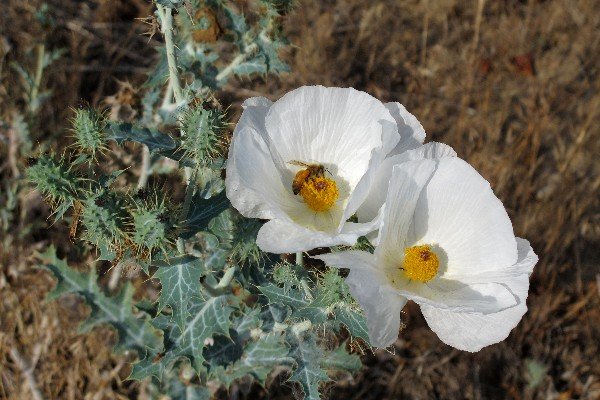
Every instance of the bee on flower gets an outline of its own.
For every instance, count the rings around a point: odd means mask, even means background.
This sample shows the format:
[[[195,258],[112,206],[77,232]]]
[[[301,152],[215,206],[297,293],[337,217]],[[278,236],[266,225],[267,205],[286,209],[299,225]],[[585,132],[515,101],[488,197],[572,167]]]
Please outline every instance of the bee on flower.
[[[378,229],[380,215],[377,209],[373,215],[365,214],[360,222],[349,222],[367,197],[377,170],[386,158],[421,146],[425,133],[417,120],[398,103],[384,104],[366,93],[350,88],[327,88],[320,86],[305,86],[290,92],[275,102],[259,97],[251,98],[244,102],[244,111],[235,129],[229,152],[226,182],[226,193],[233,206],[244,216],[269,220],[258,232],[257,244],[264,251],[275,253],[288,253],[305,251],[320,247],[338,245],[353,245],[358,238]]]
[[[422,148],[406,152],[396,165],[381,169],[373,181],[388,183],[386,195],[374,194],[365,203],[366,210],[361,211],[367,215],[384,203],[374,254],[362,251],[346,251],[316,256],[330,266],[351,269],[347,281],[352,294],[365,311],[371,344],[377,347],[388,347],[397,339],[400,326],[400,312],[408,300],[418,303],[429,326],[443,342],[458,349],[474,352],[505,339],[527,310],[526,301],[529,285],[529,277],[538,259],[526,240],[515,237],[511,222],[501,202],[494,194],[488,182],[467,163],[456,157],[448,147],[434,143],[428,149]]]

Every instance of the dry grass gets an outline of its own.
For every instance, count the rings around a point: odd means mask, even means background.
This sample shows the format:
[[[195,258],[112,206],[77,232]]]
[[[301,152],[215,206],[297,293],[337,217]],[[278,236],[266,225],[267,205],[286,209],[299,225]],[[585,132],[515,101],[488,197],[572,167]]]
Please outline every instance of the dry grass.
[[[441,344],[414,306],[405,311],[408,326],[396,344],[395,355],[381,351],[363,357],[367,368],[356,377],[325,389],[331,398],[352,399],[438,398],[449,399],[596,399],[600,397],[600,366],[598,362],[600,329],[600,201],[598,196],[600,185],[600,22],[600,1],[453,1],[332,1],[302,0],[285,25],[295,48],[286,54],[294,73],[282,78],[233,83],[225,92],[226,102],[238,103],[245,97],[259,93],[275,99],[292,87],[314,83],[363,89],[381,99],[401,101],[423,124],[430,140],[445,141],[484,175],[507,207],[518,235],[528,238],[541,258],[532,278],[528,313],[506,341],[470,355]],[[23,199],[20,227],[35,219],[32,233],[9,239],[12,247],[0,249],[0,320],[0,396],[17,399],[31,398],[31,387],[10,350],[16,349],[30,367],[36,387],[47,398],[113,398],[137,396],[140,387],[120,380],[128,371],[125,358],[111,356],[107,328],[79,336],[74,329],[84,310],[72,298],[49,304],[41,301],[52,281],[42,272],[32,270],[29,253],[51,240],[38,221],[45,211],[37,200]],[[66,59],[48,72],[47,83],[56,91],[52,106],[43,109],[48,122],[37,138],[63,129],[67,107],[82,98],[96,104],[117,90],[115,77],[139,82],[150,53],[138,33],[142,28],[129,23],[134,16],[144,16],[149,7],[143,1],[89,1],[93,7],[62,2],[59,25],[47,41],[70,49]],[[17,17],[27,6],[8,7],[16,24],[2,33],[20,52],[33,44],[40,33]],[[270,398],[289,398],[291,389],[278,381],[270,386]],[[546,369],[534,387],[532,361]],[[0,82],[2,98],[14,87],[5,76]],[[53,227],[52,239],[67,238],[64,226]],[[246,398],[258,398],[258,388]],[[128,11],[118,14],[115,4]],[[2,179],[12,176],[5,168]]]

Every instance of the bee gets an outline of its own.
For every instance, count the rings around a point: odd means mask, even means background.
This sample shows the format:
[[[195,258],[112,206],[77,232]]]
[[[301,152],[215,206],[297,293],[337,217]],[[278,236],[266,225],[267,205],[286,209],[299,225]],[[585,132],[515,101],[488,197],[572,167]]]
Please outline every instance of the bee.
[[[310,164],[299,161],[292,160],[288,162],[289,164],[306,168],[297,172],[293,180],[292,184],[292,188],[294,195],[298,195],[300,192],[303,186],[309,179],[317,177],[323,177],[325,172],[325,166],[318,164]]]

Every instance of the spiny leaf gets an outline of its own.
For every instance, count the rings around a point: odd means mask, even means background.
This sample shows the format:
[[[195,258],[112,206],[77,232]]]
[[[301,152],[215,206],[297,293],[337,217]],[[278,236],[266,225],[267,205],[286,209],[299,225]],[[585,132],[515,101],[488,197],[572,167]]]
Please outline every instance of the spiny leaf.
[[[233,69],[234,74],[241,76],[246,76],[254,74],[259,74],[263,75],[267,73],[267,66],[264,61],[264,58],[260,57],[256,57],[248,61],[236,65]]]
[[[158,312],[162,311],[166,305],[171,306],[173,318],[181,330],[182,330],[189,315],[189,305],[191,300],[195,297],[201,297],[200,286],[200,279],[205,271],[201,261],[197,258],[192,256],[182,256],[180,257],[172,258],[165,262],[160,263],[157,270],[153,276],[159,280],[162,287],[158,301],[159,305]]]
[[[111,122],[108,126],[111,134],[110,139],[115,140],[119,145],[126,141],[133,141],[144,144],[148,147],[150,151],[167,150],[174,150],[178,145],[172,137],[157,130],[143,127],[137,127],[129,123],[117,123]]]
[[[224,190],[218,194],[207,199],[198,194],[194,195],[191,203],[189,212],[185,222],[184,232],[181,236],[185,239],[192,237],[197,232],[202,231],[207,229],[208,225],[211,220],[229,207],[229,201]]]
[[[287,336],[291,347],[289,355],[294,359],[296,363],[291,380],[297,382],[301,385],[306,400],[320,400],[318,388],[320,383],[330,380],[321,367],[321,362],[323,353],[317,344],[314,335],[310,332],[304,332],[298,335],[290,331]]]
[[[99,324],[107,323],[114,327],[118,334],[118,349],[135,349],[142,358],[147,351],[158,352],[162,349],[162,342],[159,332],[143,319],[134,316],[132,310],[132,297],[133,290],[130,285],[126,285],[117,297],[110,297],[103,293],[97,283],[97,276],[95,272],[86,273],[77,271],[69,267],[65,261],[58,258],[52,245],[46,252],[40,255],[40,259],[45,263],[43,267],[51,271],[57,279],[57,285],[48,295],[48,299],[55,299],[65,294],[79,294],[91,308],[90,316],[83,326],[86,330]]]
[[[193,318],[188,321],[178,338],[176,339],[172,350],[174,354],[187,356],[197,372],[202,370],[204,361],[203,350],[205,340],[216,334],[228,335],[229,321],[229,316],[233,310],[228,303],[228,296],[218,296],[210,299],[203,304],[198,310],[193,312]]]
[[[362,367],[360,357],[354,354],[349,354],[345,348],[347,344],[343,343],[333,351],[326,351],[321,360],[321,367],[327,370],[334,370],[352,373],[357,372]]]
[[[292,289],[287,291],[272,284],[267,285],[258,287],[262,294],[268,299],[270,303],[274,303],[286,305],[295,309],[301,309],[308,306],[311,303],[305,299],[300,291],[296,289]]]
[[[230,386],[233,381],[244,377],[250,375],[262,385],[265,381],[269,373],[277,366],[290,366],[294,363],[294,359],[284,355],[288,353],[288,348],[282,335],[278,333],[271,332],[250,343],[245,350],[242,358],[226,368],[215,370],[214,375],[220,379],[226,386]]]
[[[293,288],[287,291],[274,285],[270,284],[265,286],[258,287],[261,292],[266,296],[270,303],[280,304],[291,307],[293,310],[292,317],[299,319],[308,319],[314,324],[319,324],[326,321],[329,313],[327,305],[319,298],[312,300],[306,299],[300,290]]]
[[[205,358],[203,352],[206,345],[206,340],[219,334],[229,337],[230,315],[234,309],[231,304],[235,302],[231,295],[220,295],[204,301],[197,299],[189,309],[190,315],[182,328],[172,324],[169,317],[161,314],[153,320],[153,325],[164,331],[165,352],[150,354],[146,359],[141,361],[139,367],[134,369],[136,379],[142,378],[144,373],[163,374],[171,369],[174,362],[183,358],[187,358],[198,375],[205,371]]]
[[[344,325],[352,336],[363,340],[367,343],[370,343],[367,328],[366,320],[363,314],[347,305],[340,305],[335,308],[335,320]]]
[[[120,145],[127,141],[134,141],[146,145],[150,151],[165,157],[178,161],[186,166],[194,166],[193,161],[185,157],[185,152],[181,150],[177,141],[172,137],[153,128],[140,127],[127,123],[121,123],[109,122],[108,125],[107,139],[114,140]]]
[[[256,42],[259,48],[259,54],[264,57],[266,66],[269,73],[277,73],[290,72],[290,67],[281,60],[278,54],[279,49],[285,46],[286,43],[280,40],[270,40],[263,36],[258,36]]]

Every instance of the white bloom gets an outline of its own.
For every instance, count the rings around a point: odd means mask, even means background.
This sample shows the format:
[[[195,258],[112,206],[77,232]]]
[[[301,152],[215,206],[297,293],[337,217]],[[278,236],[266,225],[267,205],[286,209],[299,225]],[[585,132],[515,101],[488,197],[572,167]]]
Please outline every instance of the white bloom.
[[[306,251],[317,247],[356,243],[357,238],[378,228],[378,214],[357,223],[347,221],[357,210],[367,196],[376,170],[388,154],[419,146],[424,138],[424,132],[416,120],[398,103],[384,104],[366,93],[349,88],[330,88],[312,86],[300,88],[290,92],[274,103],[264,98],[257,97],[249,99],[243,105],[244,111],[235,129],[228,159],[226,186],[227,195],[235,208],[244,216],[271,220],[261,228],[256,241],[262,250],[275,253],[286,253]]]
[[[408,299],[418,303],[428,324],[443,342],[461,350],[478,351],[483,347],[504,340],[526,312],[526,302],[531,272],[538,259],[525,239],[515,238],[510,220],[502,204],[495,196],[486,180],[464,161],[456,157],[445,157],[437,159],[409,160],[393,167],[379,232],[379,240],[374,253],[350,251],[317,256],[331,266],[350,268],[350,273],[347,279],[351,292],[362,306],[366,315],[372,345],[385,348],[396,341],[400,325],[400,312]],[[438,147],[437,156],[448,155],[447,148]]]

